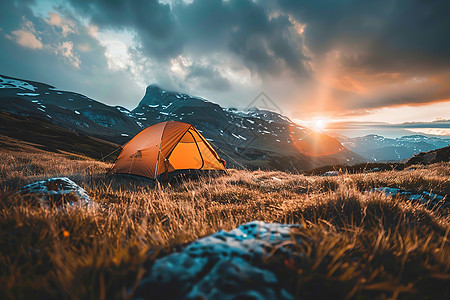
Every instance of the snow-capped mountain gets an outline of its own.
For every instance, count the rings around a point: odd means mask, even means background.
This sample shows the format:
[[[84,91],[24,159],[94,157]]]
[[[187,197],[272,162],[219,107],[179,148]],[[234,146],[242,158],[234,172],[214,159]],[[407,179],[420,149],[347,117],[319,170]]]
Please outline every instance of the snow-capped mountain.
[[[120,139],[121,133],[117,129],[123,129],[124,134],[129,135],[139,131],[141,129],[136,122],[123,113],[121,108],[109,106],[89,98],[81,94],[59,90],[49,85],[37,82],[21,80],[0,75],[0,110],[21,115],[40,117],[48,120],[55,124],[80,132],[99,137],[103,139],[115,142],[122,142],[126,139]]]
[[[450,139],[434,137],[429,137],[422,135],[417,135],[405,136],[393,139],[377,135],[368,135],[363,137],[349,138],[338,138],[343,145],[348,149],[357,153],[371,161],[396,161],[408,159],[416,154],[444,147],[450,145]]]
[[[58,90],[49,85],[0,75],[0,110],[16,114],[43,118],[55,124],[102,139],[122,144],[131,138],[141,130],[151,125],[168,120],[182,121],[193,125],[219,150],[219,154],[232,166],[243,165],[249,168],[271,168],[295,170],[301,170],[329,164],[362,162],[362,157],[348,150],[338,140],[297,125],[288,118],[280,114],[255,108],[247,111],[241,111],[234,109],[224,109],[220,106],[204,99],[181,93],[167,91],[155,85],[148,86],[145,95],[136,108],[131,111],[120,106],[112,107],[76,93]]]

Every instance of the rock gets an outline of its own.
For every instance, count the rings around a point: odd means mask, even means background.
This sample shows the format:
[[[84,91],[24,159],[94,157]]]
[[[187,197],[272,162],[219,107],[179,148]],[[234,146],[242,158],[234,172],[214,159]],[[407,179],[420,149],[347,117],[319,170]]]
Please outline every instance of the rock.
[[[374,188],[369,191],[372,192],[381,192],[388,196],[402,196],[409,200],[414,201],[419,201],[427,204],[438,205],[438,204],[446,206],[450,205],[450,203],[447,196],[443,196],[429,192],[423,191],[410,191],[404,190],[397,188],[383,187],[378,188]]]
[[[339,174],[339,172],[337,171],[328,171],[319,176],[329,177],[338,176]]]
[[[171,254],[156,260],[151,269],[149,276],[142,280],[136,293],[136,298],[149,299],[159,298],[164,299],[172,298],[195,299],[293,299],[294,297],[285,290],[281,288],[276,275],[270,270],[264,268],[263,260],[273,249],[277,248],[277,255],[290,255],[289,244],[294,243],[290,234],[290,230],[301,225],[291,225],[253,221],[227,232],[221,231],[211,235],[197,240],[187,246],[180,252]]]
[[[64,204],[68,204],[71,206],[92,206],[94,203],[87,194],[85,190],[67,177],[57,177],[55,178],[51,178],[33,183],[25,186],[19,190],[19,193],[23,195],[36,195],[44,205],[59,206]]]

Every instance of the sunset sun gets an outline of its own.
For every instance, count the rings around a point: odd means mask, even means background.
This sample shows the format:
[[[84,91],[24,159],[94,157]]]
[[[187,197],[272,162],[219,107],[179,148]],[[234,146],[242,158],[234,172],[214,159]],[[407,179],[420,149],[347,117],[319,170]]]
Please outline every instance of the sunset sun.
[[[321,131],[324,130],[327,124],[327,123],[324,119],[320,118],[322,119],[318,119],[314,120],[312,124],[313,130],[317,131]]]

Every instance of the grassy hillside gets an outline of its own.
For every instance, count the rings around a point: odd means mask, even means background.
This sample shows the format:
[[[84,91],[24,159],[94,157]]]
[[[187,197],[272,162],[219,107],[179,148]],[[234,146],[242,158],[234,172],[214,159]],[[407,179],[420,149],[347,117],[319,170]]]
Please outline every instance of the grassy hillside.
[[[5,112],[0,112],[0,147],[4,150],[10,150],[32,152],[38,152],[41,150],[62,153],[70,153],[97,159],[102,159],[110,153],[118,148],[119,145],[67,129],[40,118],[31,116],[21,116]],[[105,159],[112,160],[118,155],[117,151],[114,156],[110,156]]]
[[[130,299],[155,258],[178,249],[184,244],[221,229],[231,229],[247,221],[262,220],[267,222],[300,223],[304,226],[292,233],[302,239],[302,243],[292,245],[295,255],[292,260],[278,261],[275,256],[267,256],[267,269],[273,270],[287,290],[302,299],[325,298],[371,299],[376,298],[422,299],[444,299],[450,297],[450,245],[449,241],[450,221],[448,208],[430,207],[423,204],[410,202],[400,197],[393,198],[368,191],[374,187],[396,187],[409,190],[430,191],[442,195],[450,195],[450,163],[445,163],[372,173],[346,174],[335,177],[308,176],[277,172],[230,170],[229,175],[184,182],[168,187],[153,186],[150,182],[104,176],[111,164],[90,160],[80,160],[53,153],[0,152],[0,299]],[[18,188],[39,179],[62,175],[67,176],[82,186],[99,205],[98,209],[43,209],[32,204],[34,200],[15,194]]]
[[[416,155],[411,158],[407,161],[407,164],[411,165],[412,164],[429,164],[446,161],[450,161],[450,146],[447,146],[442,148],[426,152],[423,152]]]

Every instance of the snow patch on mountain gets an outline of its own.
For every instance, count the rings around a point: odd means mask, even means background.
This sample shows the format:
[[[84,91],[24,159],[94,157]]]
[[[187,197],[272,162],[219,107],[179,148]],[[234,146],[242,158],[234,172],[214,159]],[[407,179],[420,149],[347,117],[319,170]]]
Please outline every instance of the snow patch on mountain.
[[[19,96],[38,96],[41,94],[37,93],[15,93]]]
[[[116,106],[116,109],[122,113],[126,115],[129,115],[130,113],[130,111],[129,110],[125,108],[120,106]]]
[[[0,78],[0,89],[7,88],[13,88],[25,90],[35,91],[38,88],[25,81],[12,79],[2,77],[1,75]]]

